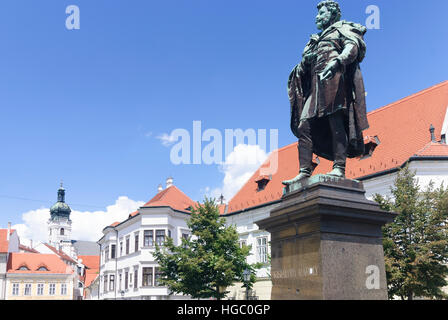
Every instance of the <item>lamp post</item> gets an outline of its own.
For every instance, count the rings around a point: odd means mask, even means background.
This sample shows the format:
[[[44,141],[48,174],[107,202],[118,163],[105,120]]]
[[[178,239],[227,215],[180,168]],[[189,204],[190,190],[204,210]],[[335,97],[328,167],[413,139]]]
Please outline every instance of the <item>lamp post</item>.
[[[249,300],[249,292],[248,287],[249,289],[249,283],[251,274],[250,270],[246,269],[243,272],[243,278],[245,283],[246,289],[246,300]]]
[[[124,290],[120,290],[122,291],[120,292],[122,297],[123,298],[124,298],[125,292]]]

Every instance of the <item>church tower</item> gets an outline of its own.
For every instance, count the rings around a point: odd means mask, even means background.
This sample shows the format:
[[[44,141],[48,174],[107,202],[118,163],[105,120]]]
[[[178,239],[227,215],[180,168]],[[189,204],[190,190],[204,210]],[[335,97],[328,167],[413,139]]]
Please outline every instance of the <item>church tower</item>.
[[[53,246],[58,249],[62,249],[67,254],[71,255],[72,251],[71,235],[72,227],[72,222],[70,219],[71,208],[65,203],[65,190],[61,184],[61,185],[58,191],[58,195],[57,202],[50,208],[50,212],[51,216],[48,222],[49,244]]]

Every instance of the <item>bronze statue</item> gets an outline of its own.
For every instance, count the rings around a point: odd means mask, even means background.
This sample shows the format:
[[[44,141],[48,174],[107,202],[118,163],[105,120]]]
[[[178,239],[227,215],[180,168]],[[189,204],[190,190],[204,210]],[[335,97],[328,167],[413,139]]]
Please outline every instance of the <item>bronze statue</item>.
[[[300,180],[311,176],[313,170],[312,157],[313,153],[323,158],[333,161],[333,169],[328,175],[345,178],[346,157],[352,158],[361,156],[364,152],[364,144],[362,131],[369,127],[366,114],[365,90],[362,76],[359,65],[362,61],[366,52],[366,47],[363,37],[367,30],[363,25],[341,20],[341,11],[338,3],[331,0],[319,2],[317,7],[319,11],[316,20],[316,25],[322,32],[312,35],[304,50],[302,60],[291,72],[288,83],[288,91],[291,107],[291,130],[298,139],[300,170],[298,176],[282,183],[288,185]]]

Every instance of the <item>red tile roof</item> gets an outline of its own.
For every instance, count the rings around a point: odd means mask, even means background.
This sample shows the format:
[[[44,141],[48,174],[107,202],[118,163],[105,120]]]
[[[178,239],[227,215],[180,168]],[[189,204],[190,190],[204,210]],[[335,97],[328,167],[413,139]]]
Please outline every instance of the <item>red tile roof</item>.
[[[182,211],[188,213],[189,213],[188,207],[195,207],[198,203],[192,200],[179,189],[173,185],[156,194],[153,198],[146,203],[143,207],[170,207],[174,210]],[[138,210],[129,214],[128,218],[131,218],[139,214]],[[113,224],[109,225],[109,227],[115,227],[122,222],[114,222]]]
[[[8,252],[9,242],[7,239],[7,235],[8,229],[0,229],[0,253],[6,253]],[[11,228],[10,235],[11,235],[16,231],[12,229]]]
[[[77,264],[77,261],[72,258],[66,254],[66,253],[61,250],[59,250],[52,246],[46,243],[43,244],[46,246],[62,259],[73,263],[76,264]]]
[[[88,268],[91,269],[99,269],[100,261],[100,256],[98,255],[81,255],[77,257],[81,259],[82,259],[82,264]]]
[[[173,185],[160,192],[144,205],[143,207],[148,207],[167,206],[173,208],[171,209],[187,212],[189,207],[194,207],[198,204],[191,199],[175,186]]]
[[[71,274],[74,272],[73,269],[66,264],[57,256],[52,254],[20,253],[10,253],[7,266],[7,273],[20,273],[49,274]],[[37,271],[41,267],[45,267],[49,271]],[[24,266],[30,270],[17,270]]]
[[[448,156],[448,145],[446,144],[435,142],[430,142],[424,147],[415,154],[415,156],[428,157],[439,157],[444,156],[442,157]]]
[[[19,247],[19,249],[30,253],[39,253],[38,251],[33,248],[28,247],[24,245],[20,244]]]
[[[95,280],[99,273],[100,260],[100,256],[92,255],[80,255],[82,256],[78,256],[78,258],[82,259],[82,264],[86,265],[85,273],[82,279],[83,282],[85,287],[89,287],[94,280]]]
[[[448,155],[446,146],[439,144],[428,144],[430,137],[429,129],[431,124],[436,128],[435,134],[438,141],[441,136],[441,131],[448,104],[448,80],[437,85],[381,108],[368,113],[370,128],[364,132],[364,136],[378,136],[380,143],[376,148],[371,157],[362,160],[358,159],[348,159],[346,177],[351,178],[359,178],[399,167],[415,155],[426,156],[432,155],[441,156]],[[297,142],[272,152],[267,160],[252,176],[248,181],[229,202],[227,213],[231,213],[270,202],[279,200],[282,195],[283,186],[281,182],[296,176],[299,168]],[[272,178],[262,191],[257,190],[256,180],[263,175],[267,175],[266,171],[261,172],[260,168],[269,166],[270,161],[274,162],[275,156],[278,156],[278,169],[271,172]],[[331,171],[332,163],[325,159],[319,158],[320,162],[313,174],[322,174]]]

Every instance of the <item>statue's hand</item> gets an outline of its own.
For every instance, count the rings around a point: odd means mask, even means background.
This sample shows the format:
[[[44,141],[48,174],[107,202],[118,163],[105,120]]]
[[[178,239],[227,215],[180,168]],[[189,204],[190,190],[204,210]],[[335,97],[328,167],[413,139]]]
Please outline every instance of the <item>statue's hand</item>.
[[[320,75],[321,80],[329,80],[333,78],[339,67],[339,62],[336,60],[332,60],[334,61],[331,61]]]

